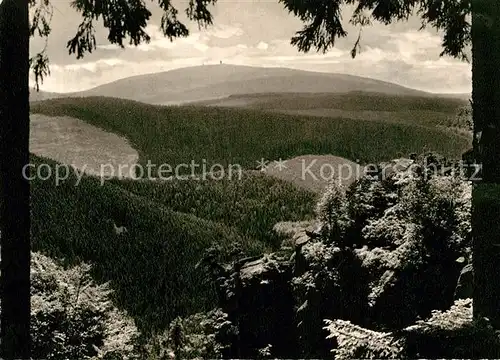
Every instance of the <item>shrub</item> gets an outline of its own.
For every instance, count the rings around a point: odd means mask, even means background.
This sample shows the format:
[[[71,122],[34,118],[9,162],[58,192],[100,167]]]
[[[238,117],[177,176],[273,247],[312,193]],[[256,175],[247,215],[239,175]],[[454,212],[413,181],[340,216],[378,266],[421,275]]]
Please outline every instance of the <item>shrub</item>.
[[[318,216],[323,228],[323,243],[352,250],[364,271],[359,271],[358,288],[363,290],[363,281],[369,288],[368,296],[363,306],[368,306],[369,321],[374,329],[393,329],[409,325],[418,318],[428,316],[433,309],[447,309],[453,302],[453,296],[461,265],[455,261],[461,257],[470,258],[471,235],[470,218],[471,196],[471,184],[461,179],[459,169],[445,159],[433,154],[427,154],[412,161],[400,160],[378,165],[377,170],[361,178],[345,191],[333,183],[318,205]],[[307,275],[310,279],[329,269],[327,259],[323,259],[323,270]],[[350,277],[347,273],[337,274],[338,282],[347,281],[342,277]]]
[[[458,299],[449,310],[443,311],[433,311],[432,315],[424,321],[420,320],[416,324],[405,329],[399,335],[406,343],[406,357],[413,358],[431,357],[436,358],[500,358],[500,339],[498,334],[489,323],[487,319],[474,319],[472,312],[472,299]]]
[[[452,126],[471,131],[473,130],[472,109],[472,102],[470,102],[466,105],[462,106],[457,109],[455,117]]]
[[[109,296],[111,292],[107,284],[97,285],[89,277],[89,265],[82,265],[67,269],[62,268],[49,258],[38,253],[32,253],[31,279],[32,283],[31,291],[33,355],[34,359],[48,359],[52,360],[63,359],[131,359],[136,357],[136,350],[135,345],[139,334],[133,321],[123,312],[118,310],[112,303]]]
[[[332,339],[336,343],[336,347],[333,351],[336,360],[365,359],[400,359],[404,353],[404,341],[397,339],[390,333],[378,332],[363,328],[353,324],[349,321],[341,320],[325,320],[326,324],[325,328],[329,333],[326,339]]]
[[[169,329],[160,334],[154,336],[146,347],[146,351],[149,355],[149,359],[155,359],[159,360],[176,358],[177,359],[208,359],[221,358],[229,348],[236,334],[236,329],[228,319],[228,315],[219,309],[215,309],[206,313],[198,313],[185,318],[176,318],[170,325]]]
[[[500,358],[500,337],[486,319],[472,319],[472,299],[457,300],[447,311],[433,311],[430,317],[425,320],[419,320],[414,325],[392,332],[379,332],[366,329],[343,320],[326,321],[325,329],[329,332],[327,338],[335,340],[337,346],[333,351],[336,360],[357,358],[374,359],[392,359],[437,358]]]
[[[344,238],[346,223],[346,197],[345,188],[334,181],[329,186],[324,193],[318,203],[316,209],[316,213],[318,220],[322,223],[321,232],[324,239],[330,243],[335,242],[340,245],[340,244]]]

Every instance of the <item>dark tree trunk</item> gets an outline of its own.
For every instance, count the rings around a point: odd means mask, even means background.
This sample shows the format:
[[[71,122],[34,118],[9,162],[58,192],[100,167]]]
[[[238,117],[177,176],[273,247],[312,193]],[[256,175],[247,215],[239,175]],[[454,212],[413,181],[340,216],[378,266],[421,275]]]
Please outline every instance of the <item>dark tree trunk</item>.
[[[473,110],[474,132],[478,137],[474,151],[475,158],[482,167],[480,178],[473,186],[472,206],[473,256],[474,280],[474,316],[479,317],[488,317],[496,327],[500,329],[500,164],[500,7],[498,1],[488,0],[473,0],[472,34],[473,54],[472,62],[473,90]]]
[[[3,0],[0,6],[0,209],[0,238],[1,274],[0,279],[1,299],[1,315],[0,319],[1,351],[0,357],[7,360],[14,359],[30,359],[30,200],[29,183],[22,173],[23,168],[29,161],[29,25],[28,0]]]

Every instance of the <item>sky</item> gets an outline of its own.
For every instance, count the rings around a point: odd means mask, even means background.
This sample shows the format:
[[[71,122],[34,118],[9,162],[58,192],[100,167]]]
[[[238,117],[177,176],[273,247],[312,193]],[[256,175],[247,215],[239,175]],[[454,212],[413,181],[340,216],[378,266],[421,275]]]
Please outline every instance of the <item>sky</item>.
[[[375,24],[362,30],[361,51],[355,59],[351,59],[350,52],[360,30],[347,24],[352,9],[346,7],[343,17],[348,36],[339,40],[334,48],[325,54],[316,53],[313,49],[307,54],[300,53],[290,43],[290,39],[303,25],[293,14],[289,14],[277,0],[220,0],[212,9],[215,24],[207,29],[198,29],[197,25],[186,20],[191,36],[170,41],[162,35],[159,28],[161,13],[155,2],[147,2],[152,14],[147,30],[152,42],[135,47],[127,45],[124,50],[107,42],[107,29],[99,27],[97,33],[97,49],[78,61],[75,55],[69,55],[66,46],[67,41],[75,35],[81,16],[64,0],[52,0],[54,12],[51,22],[52,31],[47,46],[51,73],[41,86],[42,91],[69,92],[84,90],[129,76],[165,71],[177,68],[216,63],[272,67],[285,67],[312,71],[340,73],[370,77],[425,91],[440,93],[471,93],[471,65],[449,57],[440,57],[442,36],[431,28],[419,31],[420,21],[416,16],[407,21],[390,25]],[[44,42],[39,38],[32,38],[31,51],[33,55],[43,48]],[[181,14],[187,5],[187,1],[173,1]]]

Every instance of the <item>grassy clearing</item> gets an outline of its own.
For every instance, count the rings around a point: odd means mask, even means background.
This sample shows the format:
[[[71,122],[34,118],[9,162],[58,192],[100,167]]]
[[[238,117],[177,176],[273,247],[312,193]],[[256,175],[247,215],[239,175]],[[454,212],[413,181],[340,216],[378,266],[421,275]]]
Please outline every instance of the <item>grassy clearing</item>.
[[[118,304],[128,310],[144,331],[166,326],[173,318],[210,308],[215,304],[215,294],[204,274],[194,268],[206,248],[219,244],[228,255],[236,246],[246,255],[253,255],[270,249],[268,231],[277,221],[298,219],[312,213],[313,196],[296,189],[289,184],[262,177],[244,180],[239,184],[204,184],[198,189],[193,182],[142,182],[120,181],[107,182],[102,186],[97,178],[87,176],[75,187],[77,177],[73,176],[56,187],[53,179],[32,181],[32,230],[34,250],[73,263],[83,260],[95,264],[94,274],[98,280],[112,282]],[[50,164],[54,171],[55,162],[32,156],[32,164]],[[127,234],[118,235],[114,232],[113,223],[127,227]],[[267,201],[277,201],[267,209]],[[190,206],[196,211],[189,211]]]
[[[173,166],[194,161],[199,164],[205,159],[208,165],[216,163],[226,167],[236,163],[246,168],[255,168],[257,160],[263,158],[271,160],[290,158],[307,154],[333,154],[366,163],[383,161],[411,153],[431,150],[456,159],[469,147],[470,139],[441,129],[380,121],[368,121],[337,118],[296,116],[246,109],[212,108],[192,106],[172,107],[153,106],[127,100],[92,97],[85,98],[55,99],[32,105],[32,112],[50,115],[69,115],[86,121],[91,124],[124,136],[130,140],[139,153],[139,162],[145,166],[149,161],[157,165],[165,163]],[[356,106],[354,96],[350,106]],[[405,97],[396,97],[404,101]]]

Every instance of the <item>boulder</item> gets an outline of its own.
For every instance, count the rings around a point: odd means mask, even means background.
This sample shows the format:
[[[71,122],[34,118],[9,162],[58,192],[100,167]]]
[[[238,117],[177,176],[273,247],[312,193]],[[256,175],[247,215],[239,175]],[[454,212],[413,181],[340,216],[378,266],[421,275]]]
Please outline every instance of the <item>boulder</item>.
[[[291,265],[287,260],[277,259],[271,254],[260,257],[249,258],[235,264],[232,275],[227,283],[226,293],[231,294],[231,298],[223,306],[223,310],[229,314],[232,322],[237,325],[239,336],[236,354],[231,354],[233,358],[255,358],[259,356],[257,350],[272,345],[272,356],[283,358],[291,358],[297,353],[296,344],[294,317],[294,306],[290,283],[292,276]]]
[[[383,179],[387,179],[391,177],[397,173],[405,171],[414,163],[414,160],[409,159],[405,158],[398,158],[400,159],[395,159],[388,162],[382,163],[380,165],[380,169],[379,178],[383,180]]]

